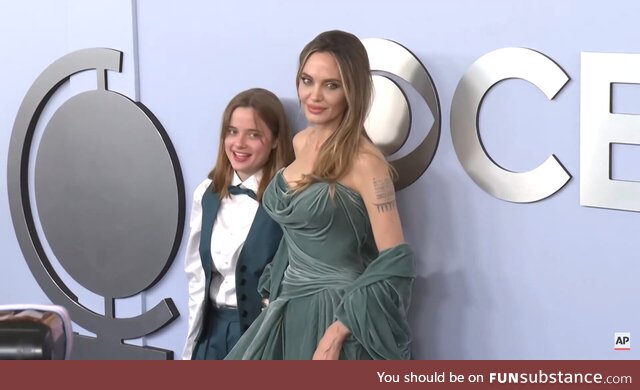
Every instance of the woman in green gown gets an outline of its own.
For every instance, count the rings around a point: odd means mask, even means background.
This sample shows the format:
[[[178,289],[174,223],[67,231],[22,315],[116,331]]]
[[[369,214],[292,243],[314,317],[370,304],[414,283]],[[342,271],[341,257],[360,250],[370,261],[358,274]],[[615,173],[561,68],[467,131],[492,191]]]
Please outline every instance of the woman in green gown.
[[[270,302],[228,355],[226,359],[410,359],[410,331],[406,317],[414,274],[412,249],[405,243],[396,203],[391,170],[384,157],[366,135],[364,125],[372,97],[372,80],[366,50],[358,38],[344,31],[327,31],[319,35],[306,45],[301,53],[297,80],[298,98],[310,126],[295,135],[293,142],[296,159],[287,167],[279,171],[266,189],[263,200],[264,208],[283,229],[283,238],[277,253],[260,280],[259,290]]]

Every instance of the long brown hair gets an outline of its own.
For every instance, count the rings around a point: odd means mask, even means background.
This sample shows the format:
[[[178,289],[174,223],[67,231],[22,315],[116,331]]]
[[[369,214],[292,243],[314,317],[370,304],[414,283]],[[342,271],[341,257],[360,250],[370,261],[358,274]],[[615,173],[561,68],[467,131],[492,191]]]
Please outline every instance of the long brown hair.
[[[318,181],[326,181],[333,184],[346,174],[352,166],[352,159],[359,153],[363,137],[368,139],[364,126],[364,122],[369,111],[372,97],[372,80],[369,61],[365,47],[355,35],[343,31],[333,30],[321,33],[306,45],[299,56],[299,66],[296,79],[297,87],[301,81],[301,76],[304,66],[311,55],[318,52],[330,53],[336,61],[344,89],[346,100],[346,108],[338,127],[324,143],[320,149],[311,173],[296,183],[296,190],[299,191],[311,184]]]
[[[269,182],[279,169],[289,164],[293,159],[293,152],[290,127],[282,104],[276,95],[266,89],[254,88],[239,93],[229,102],[223,113],[217,160],[215,166],[207,177],[213,181],[213,190],[219,194],[221,198],[229,196],[228,187],[232,183],[233,169],[225,151],[224,142],[233,112],[237,108],[252,108],[257,116],[263,121],[271,132],[276,146],[271,151],[267,162],[262,169],[262,176],[257,195],[258,200],[261,201],[264,192]]]

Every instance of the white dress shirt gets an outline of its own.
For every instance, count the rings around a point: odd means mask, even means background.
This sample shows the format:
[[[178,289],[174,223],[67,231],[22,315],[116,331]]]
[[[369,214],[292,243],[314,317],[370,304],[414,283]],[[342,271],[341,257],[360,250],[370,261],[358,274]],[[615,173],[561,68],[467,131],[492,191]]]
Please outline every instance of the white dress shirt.
[[[209,292],[209,298],[219,307],[237,307],[236,282],[235,270],[238,259],[260,203],[246,195],[232,195],[221,200],[220,207],[213,228],[211,239],[211,252],[214,268],[219,274],[214,274]],[[261,176],[261,173],[257,173],[242,182],[235,172],[232,185],[250,189],[257,193]]]
[[[211,179],[205,179],[194,191],[191,213],[189,222],[190,232],[187,244],[184,268],[188,279],[189,303],[189,313],[187,339],[183,351],[183,359],[190,360],[203,320],[203,311],[205,300],[213,298],[217,306],[228,306],[237,307],[237,302],[235,286],[235,267],[245,241],[259,205],[257,201],[246,195],[233,195],[222,200],[213,228],[211,240],[211,251],[213,262],[213,267],[220,275],[212,279],[210,292],[205,292],[205,277],[199,250],[202,224],[202,197],[211,183]],[[243,183],[235,173],[231,185],[242,185],[257,192],[262,173],[258,172]]]

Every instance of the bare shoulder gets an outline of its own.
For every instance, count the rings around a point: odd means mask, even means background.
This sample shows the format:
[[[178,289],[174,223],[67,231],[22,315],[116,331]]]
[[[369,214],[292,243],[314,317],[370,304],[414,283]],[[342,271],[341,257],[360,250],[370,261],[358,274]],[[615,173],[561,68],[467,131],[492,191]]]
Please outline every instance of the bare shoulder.
[[[383,154],[373,145],[367,142],[363,145],[358,154],[354,159],[351,171],[345,181],[367,201],[371,202],[375,207],[394,204],[395,202],[395,190],[389,166],[385,159]]]
[[[373,177],[377,178],[388,177],[391,181],[389,166],[380,150],[369,142],[365,142],[362,146],[359,153],[353,160],[352,175],[354,185],[358,186],[358,183],[363,181],[370,182]]]

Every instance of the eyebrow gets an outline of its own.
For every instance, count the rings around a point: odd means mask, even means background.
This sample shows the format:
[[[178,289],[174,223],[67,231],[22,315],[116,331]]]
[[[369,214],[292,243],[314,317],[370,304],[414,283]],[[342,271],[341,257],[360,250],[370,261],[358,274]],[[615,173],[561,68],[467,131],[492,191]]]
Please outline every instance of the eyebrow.
[[[326,79],[321,81],[325,82],[331,82],[342,83],[340,79]],[[301,77],[306,77],[311,79],[315,79],[313,77],[308,74],[304,72],[302,72],[301,75]]]
[[[252,131],[262,133],[264,133],[265,132],[257,128],[247,128],[246,131]],[[227,125],[227,130],[233,129],[236,130],[240,130],[237,127],[230,125],[228,127]]]

